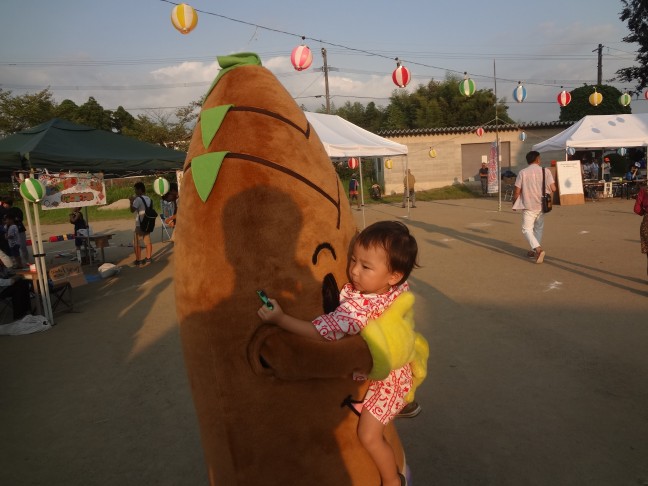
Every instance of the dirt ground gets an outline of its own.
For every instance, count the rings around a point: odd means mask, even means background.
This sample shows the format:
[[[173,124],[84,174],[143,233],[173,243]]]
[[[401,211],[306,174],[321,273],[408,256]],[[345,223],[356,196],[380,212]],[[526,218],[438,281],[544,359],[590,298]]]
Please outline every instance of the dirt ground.
[[[547,216],[543,245],[548,253],[544,264],[536,265],[526,258],[526,245],[520,230],[521,218],[505,201],[500,212],[496,198],[421,203],[409,215],[397,205],[369,205],[364,215],[365,222],[399,218],[408,224],[419,242],[421,267],[409,279],[416,296],[416,325],[431,343],[429,375],[417,397],[424,411],[415,419],[399,419],[397,424],[416,486],[456,485],[648,485],[648,324],[646,258],[639,250],[639,219],[632,211],[633,200],[604,200],[579,206],[557,207]],[[132,267],[131,221],[93,223],[94,231],[116,233],[106,259],[123,267],[118,277],[91,283],[74,290],[76,312],[57,314],[57,326],[46,332],[24,336],[0,336],[0,485],[158,485],[189,486],[206,484],[197,424],[182,359],[174,308],[172,243],[160,241],[160,229],[155,232],[154,263],[144,268]],[[67,261],[73,242],[47,244],[48,259],[53,263]],[[68,233],[70,225],[46,227],[46,235]],[[363,213],[355,211],[356,220],[362,225]]]

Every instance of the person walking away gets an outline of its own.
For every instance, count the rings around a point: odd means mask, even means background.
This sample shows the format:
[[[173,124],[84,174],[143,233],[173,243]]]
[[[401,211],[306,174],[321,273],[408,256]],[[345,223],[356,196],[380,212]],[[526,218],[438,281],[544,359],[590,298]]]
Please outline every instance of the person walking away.
[[[143,266],[151,263],[152,251],[152,246],[150,234],[144,231],[140,228],[140,221],[145,217],[145,209],[152,204],[151,199],[145,195],[146,190],[143,182],[138,182],[134,184],[134,190],[135,194],[129,197],[130,203],[130,211],[135,214],[134,249],[135,257],[134,266]],[[144,242],[146,253],[146,258],[142,259],[141,251],[140,240]]]
[[[488,172],[487,162],[483,160],[481,168],[479,170],[479,175],[481,184],[482,194],[485,197],[488,193]]]
[[[404,224],[394,221],[381,221],[371,225],[362,231],[354,242],[347,272],[352,281],[345,284],[340,294],[340,306],[332,312],[318,317],[312,321],[304,321],[284,313],[275,299],[269,299],[273,307],[262,306],[257,312],[263,322],[274,324],[289,332],[313,339],[324,340],[342,340],[346,335],[357,334],[366,326],[369,320],[377,318],[404,292],[410,291],[406,279],[417,265],[418,248],[416,241]],[[369,388],[361,404],[360,417],[357,431],[359,439],[378,469],[383,486],[397,486],[406,484],[404,475],[398,469],[392,448],[384,438],[384,428],[405,406],[405,397],[413,386],[412,367],[408,364],[392,372],[383,380],[370,380]]]
[[[356,174],[353,174],[349,182],[349,199],[352,206],[354,199],[357,204],[357,209],[360,209],[359,190],[359,184]]]
[[[538,151],[530,151],[526,156],[528,167],[520,171],[516,179],[513,200],[513,211],[522,210],[522,232],[528,242],[531,249],[527,254],[529,258],[534,258],[536,263],[540,264],[544,261],[545,253],[541,245],[544,227],[544,216],[541,199],[545,193],[552,195],[556,188],[551,172],[541,167],[541,158]],[[542,187],[543,171],[545,178],[545,187]]]
[[[648,194],[647,189],[644,185],[640,190],[635,200],[634,211],[637,215],[643,216],[640,226],[640,238],[641,252],[646,255],[648,260]],[[647,274],[648,272],[648,265],[647,267]]]
[[[2,204],[7,213],[12,214],[18,229],[19,249],[21,259],[25,264],[29,264],[29,256],[26,241],[26,229],[23,223],[24,216],[22,210],[18,207],[14,206],[14,200],[8,196],[3,199]]]
[[[407,169],[407,174],[403,180],[404,190],[402,207],[405,208],[408,200],[409,200],[411,207],[414,208],[417,206],[415,204],[416,200],[414,187],[416,180],[410,169]]]

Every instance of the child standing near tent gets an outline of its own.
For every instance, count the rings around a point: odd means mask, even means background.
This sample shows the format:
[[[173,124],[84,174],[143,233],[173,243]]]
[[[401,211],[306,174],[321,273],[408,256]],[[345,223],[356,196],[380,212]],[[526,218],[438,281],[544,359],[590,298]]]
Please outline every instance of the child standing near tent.
[[[14,215],[10,213],[7,213],[4,218],[5,228],[5,236],[7,240],[9,248],[9,254],[12,258],[14,263],[14,268],[22,268],[23,266],[22,260],[20,254],[20,241],[19,230]]]
[[[69,219],[70,223],[74,225],[75,242],[77,258],[76,259],[81,263],[81,249],[85,241],[88,236],[88,227],[87,223],[84,218],[80,207],[76,207],[71,214],[70,212]]]
[[[340,293],[340,305],[333,312],[318,317],[311,322],[297,319],[284,313],[276,300],[270,299],[273,308],[263,305],[257,313],[265,323],[273,323],[289,332],[314,339],[337,340],[345,336],[359,333],[367,324],[369,320],[377,318],[404,292],[410,290],[406,280],[417,263],[418,248],[416,241],[404,224],[396,221],[380,221],[369,226],[359,234],[354,242],[348,270],[351,281],[345,285]],[[392,448],[384,438],[384,428],[406,405],[405,397],[413,387],[412,367],[407,364],[401,368],[391,371],[385,380],[371,380],[361,407],[358,429],[358,437],[376,465],[384,486],[397,486],[406,484],[404,475],[398,469]]]

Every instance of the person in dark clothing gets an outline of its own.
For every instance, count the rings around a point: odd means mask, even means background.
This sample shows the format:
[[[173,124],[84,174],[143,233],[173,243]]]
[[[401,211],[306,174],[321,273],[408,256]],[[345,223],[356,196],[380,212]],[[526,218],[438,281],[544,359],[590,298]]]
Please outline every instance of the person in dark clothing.
[[[19,251],[21,260],[27,265],[29,262],[29,256],[26,243],[26,229],[23,223],[24,214],[20,208],[13,205],[14,201],[11,197],[7,196],[2,199],[2,205],[6,212],[6,214],[12,215],[19,232]]]
[[[20,319],[26,315],[31,313],[31,308],[30,285],[28,281],[23,279],[17,279],[9,274],[8,270],[4,265],[0,265],[0,298],[12,298],[13,317],[14,321]]]

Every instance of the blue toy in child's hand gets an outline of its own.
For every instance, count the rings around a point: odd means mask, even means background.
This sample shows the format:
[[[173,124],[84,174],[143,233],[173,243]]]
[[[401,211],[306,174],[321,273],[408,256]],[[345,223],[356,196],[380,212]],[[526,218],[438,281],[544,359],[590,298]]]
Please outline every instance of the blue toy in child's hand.
[[[273,310],[274,308],[272,304],[273,303],[270,303],[269,299],[263,290],[258,290],[257,293],[259,297],[263,303],[268,309]]]

